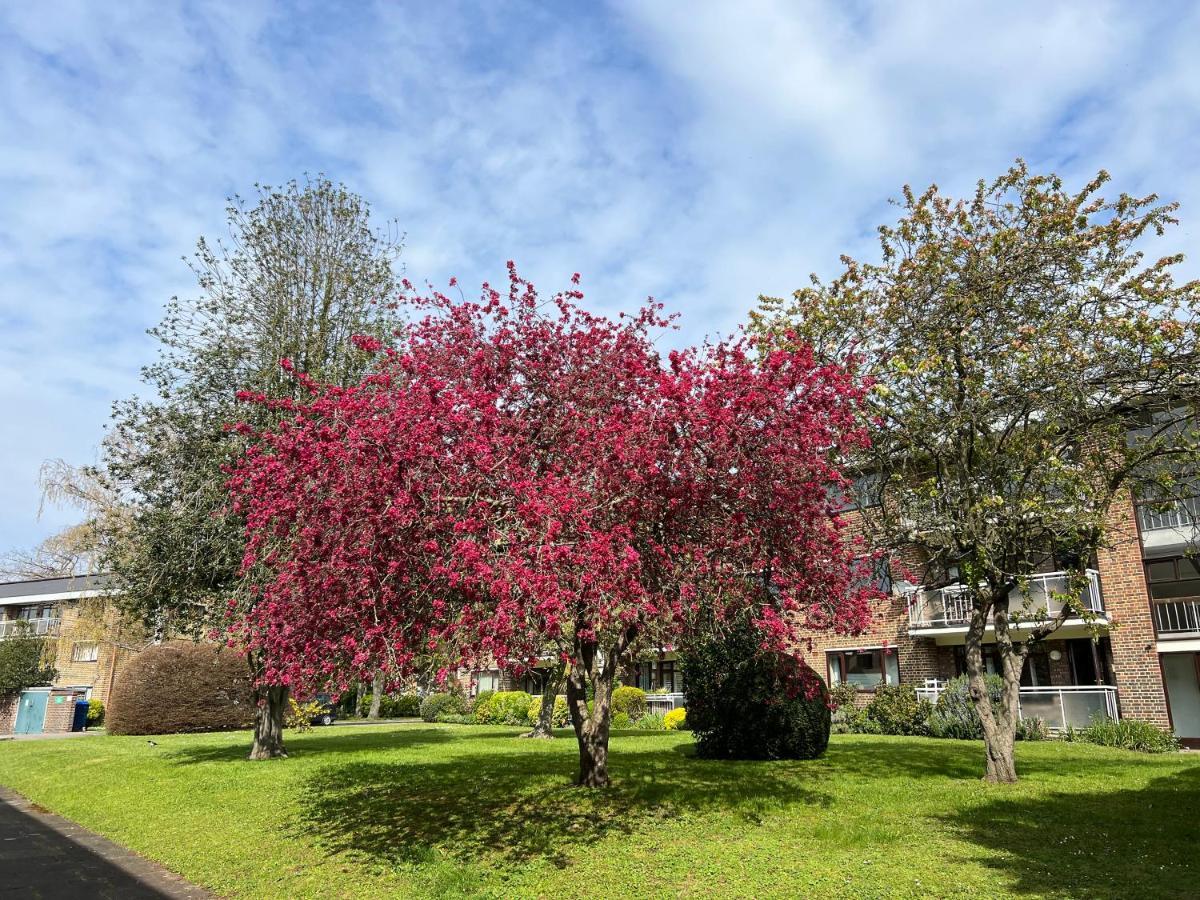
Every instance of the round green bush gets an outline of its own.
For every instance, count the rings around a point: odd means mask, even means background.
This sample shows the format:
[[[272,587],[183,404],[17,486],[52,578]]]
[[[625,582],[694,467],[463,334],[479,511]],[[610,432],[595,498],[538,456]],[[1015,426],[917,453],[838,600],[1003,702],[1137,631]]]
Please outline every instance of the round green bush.
[[[825,753],[831,728],[827,689],[816,673],[793,657],[762,651],[759,633],[744,618],[732,624],[727,633],[693,644],[683,655],[683,669],[687,684],[687,720],[696,738],[696,755],[708,758],[743,759],[812,759]]]
[[[682,706],[671,710],[664,715],[664,725],[667,730],[688,730],[686,709]]]
[[[554,700],[554,704],[551,723],[553,728],[564,728],[570,726],[570,717],[569,710],[565,696],[557,695]],[[541,696],[533,696],[528,707],[527,720],[530,725],[536,724],[541,712],[542,700]]]
[[[97,727],[103,724],[105,709],[104,703],[97,698],[93,698],[88,701],[88,709],[86,723],[88,727]]]
[[[889,735],[926,736],[930,733],[929,720],[934,707],[928,700],[918,697],[913,687],[905,684],[893,685],[880,684],[875,690],[874,696],[866,710],[867,717],[878,723],[880,733]]]
[[[470,712],[467,699],[462,693],[457,692],[440,692],[427,695],[421,703],[420,714],[423,721],[428,722],[436,722],[440,714],[465,715]]]
[[[623,685],[615,689],[612,695],[611,708],[614,715],[618,713],[626,713],[633,722],[643,717],[647,713],[646,692],[636,687]]]
[[[528,717],[531,704],[531,695],[521,691],[502,691],[493,693],[481,700],[477,699],[474,708],[474,716],[476,724],[523,725],[530,724]]]
[[[610,725],[611,729],[630,729],[634,724],[628,713],[622,711],[613,714]]]

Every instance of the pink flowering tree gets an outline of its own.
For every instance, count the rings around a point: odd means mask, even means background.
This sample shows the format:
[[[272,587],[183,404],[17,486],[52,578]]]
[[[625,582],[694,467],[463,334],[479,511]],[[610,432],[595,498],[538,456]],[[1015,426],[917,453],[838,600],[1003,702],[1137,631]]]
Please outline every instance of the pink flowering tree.
[[[247,571],[256,573],[257,602],[233,618],[235,639],[271,660],[267,677],[309,687],[384,668],[398,677],[433,650],[464,666],[491,659],[509,670],[524,670],[549,652],[568,661],[567,698],[580,753],[579,784],[605,786],[612,691],[622,669],[642,647],[682,642],[698,631],[747,613],[761,633],[763,647],[801,659],[813,631],[861,632],[869,616],[869,592],[857,587],[853,550],[827,500],[844,452],[866,440],[855,415],[863,391],[841,367],[818,364],[805,348],[763,351],[747,339],[662,354],[654,342],[671,324],[655,303],[616,321],[583,311],[576,286],[544,302],[511,266],[506,294],[485,285],[479,302],[405,295],[414,321],[386,351],[367,338],[359,346],[380,351],[375,372],[353,389],[309,384],[313,399],[301,405],[280,401],[295,415],[259,440],[232,477],[232,490],[248,521]]]

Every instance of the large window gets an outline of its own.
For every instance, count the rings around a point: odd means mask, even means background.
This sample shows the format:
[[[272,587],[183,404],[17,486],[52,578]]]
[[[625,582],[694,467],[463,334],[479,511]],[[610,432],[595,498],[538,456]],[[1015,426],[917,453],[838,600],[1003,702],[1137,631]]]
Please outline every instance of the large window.
[[[480,670],[472,673],[473,680],[476,682],[476,692],[489,691],[495,691],[499,689],[499,670]]]
[[[646,691],[664,690],[670,693],[680,693],[684,692],[682,673],[674,659],[667,659],[654,661],[638,663],[637,672],[637,686]]]
[[[894,685],[899,683],[898,651],[894,648],[870,648],[864,649],[829,651],[827,654],[830,684],[850,683],[854,685],[860,690],[872,690],[881,683]]]
[[[1145,563],[1146,575],[1151,597],[1157,600],[1167,600],[1200,597],[1200,559],[1184,557],[1150,560]]]

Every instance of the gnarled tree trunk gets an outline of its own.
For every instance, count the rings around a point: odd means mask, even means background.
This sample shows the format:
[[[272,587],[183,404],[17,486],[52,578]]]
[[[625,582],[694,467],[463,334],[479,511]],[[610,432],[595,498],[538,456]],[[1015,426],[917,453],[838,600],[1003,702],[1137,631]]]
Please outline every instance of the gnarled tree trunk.
[[[253,744],[249,756],[250,760],[262,760],[287,757],[283,739],[283,731],[290,690],[287,686],[267,685],[256,688],[257,705]]]
[[[553,716],[555,703],[566,672],[566,665],[562,661],[542,670],[542,681],[541,704],[538,718],[530,732],[526,733],[523,737],[550,739],[554,738],[553,731]]]
[[[576,784],[586,787],[606,787],[610,783],[608,773],[608,748],[611,702],[616,670],[615,661],[606,661],[605,664],[586,666],[573,665],[566,681],[567,700],[579,748],[580,769]],[[586,701],[586,669],[591,669],[594,692],[592,708],[589,714]]]
[[[1013,647],[1008,632],[1007,611],[1007,597],[1003,596],[986,603],[976,603],[966,638],[966,657],[969,691],[981,721],[985,748],[985,781],[996,783],[1015,783],[1018,779],[1016,770],[1014,749],[1019,709],[1020,676],[1025,656]],[[993,707],[986,681],[986,670],[983,660],[983,639],[989,612],[993,610],[1004,685],[998,709]]]

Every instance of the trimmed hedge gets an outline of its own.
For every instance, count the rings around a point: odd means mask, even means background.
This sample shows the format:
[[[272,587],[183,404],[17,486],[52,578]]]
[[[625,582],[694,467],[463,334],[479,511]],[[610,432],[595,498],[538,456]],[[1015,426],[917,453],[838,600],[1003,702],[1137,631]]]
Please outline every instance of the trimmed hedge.
[[[646,692],[636,687],[623,685],[615,689],[612,694],[611,709],[613,714],[626,713],[632,721],[636,721],[647,714]]]
[[[468,700],[461,692],[442,692],[427,695],[421,703],[420,708],[420,716],[424,722],[437,722],[439,715],[467,715],[470,711]]]
[[[421,698],[415,692],[395,695],[383,695],[380,702],[380,718],[416,717],[420,715]],[[359,717],[367,717],[374,695],[369,693],[364,695],[360,703],[358,713]]]
[[[106,713],[107,730],[110,734],[125,735],[162,734],[230,730],[251,727],[255,714],[255,703],[249,669],[245,660],[234,651],[209,644],[174,642],[145,649],[130,661],[115,683]]]
[[[819,757],[827,748],[831,728],[827,689],[816,673],[793,658],[762,651],[760,635],[745,619],[733,624],[727,634],[709,639],[688,649],[683,656],[683,669],[688,688],[687,721],[696,737],[696,752],[699,757],[737,759],[809,759]],[[804,689],[816,689],[810,699]]]
[[[484,699],[477,699],[474,709],[475,723],[482,724],[524,725],[530,724],[529,713],[531,706],[531,695],[521,691],[502,691],[492,693]]]

